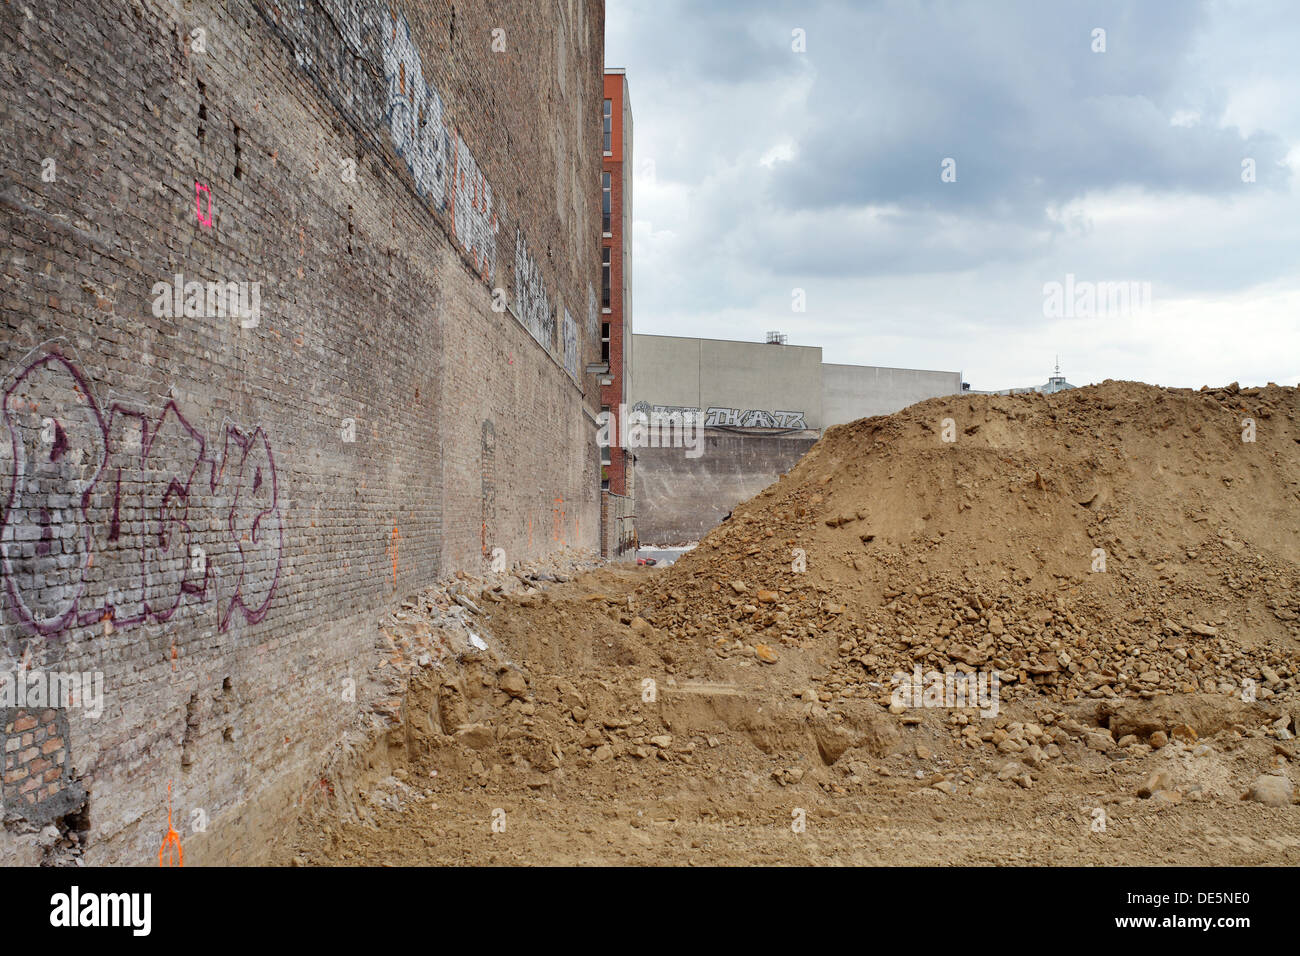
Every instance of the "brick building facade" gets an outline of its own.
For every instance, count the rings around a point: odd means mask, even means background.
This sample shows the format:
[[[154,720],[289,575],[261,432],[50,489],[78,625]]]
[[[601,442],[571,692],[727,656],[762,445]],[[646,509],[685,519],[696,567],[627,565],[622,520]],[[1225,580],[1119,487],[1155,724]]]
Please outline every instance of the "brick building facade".
[[[627,78],[623,69],[610,69],[605,71],[602,113],[602,167],[601,174],[602,208],[601,360],[609,369],[601,378],[601,406],[615,417],[617,428],[611,428],[611,439],[622,434],[622,423],[616,421],[629,393],[632,355],[632,225],[633,125]],[[633,454],[617,440],[612,440],[602,455],[602,553],[608,557],[617,557],[635,550],[635,486]],[[622,500],[608,500],[611,495]]]
[[[600,153],[604,11],[600,0],[502,4],[440,0],[131,0],[31,0],[0,9],[0,239],[8,253],[0,270],[0,669],[103,674],[104,712],[96,719],[66,701],[5,711],[7,810],[12,789],[84,826],[87,863],[150,863],[167,831],[169,786],[187,863],[258,861],[317,787],[321,760],[347,729],[364,725],[378,615],[457,568],[481,571],[498,547],[511,565],[570,548],[593,554],[599,548],[599,380],[584,370],[600,356]],[[25,836],[0,830],[0,862],[35,862],[40,852]]]

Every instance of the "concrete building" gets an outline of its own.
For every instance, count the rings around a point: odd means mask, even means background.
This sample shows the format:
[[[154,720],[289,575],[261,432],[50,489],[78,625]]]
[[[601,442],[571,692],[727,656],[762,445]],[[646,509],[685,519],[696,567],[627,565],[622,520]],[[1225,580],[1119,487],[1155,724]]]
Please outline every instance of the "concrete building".
[[[960,373],[953,372],[849,365],[826,363],[822,365],[823,409],[827,426],[849,422],[864,417],[891,414],[899,409],[934,396],[952,394],[960,390]]]
[[[632,371],[630,413],[648,417],[699,416],[704,430],[703,454],[693,458],[677,447],[643,447],[631,449],[638,476],[638,531],[642,544],[669,545],[698,540],[738,503],[762,490],[801,457],[828,427],[869,416],[889,414],[921,400],[961,392],[961,373],[824,363],[821,347],[784,344],[783,336],[771,335],[766,343],[638,334],[632,336],[637,359]]]
[[[632,295],[633,123],[627,79],[623,68],[606,69],[603,82],[601,191],[602,201],[601,357],[600,390],[602,412],[619,409],[628,399],[632,361]],[[601,484],[601,556],[616,557],[635,551],[635,476],[629,451],[618,442],[602,445]]]

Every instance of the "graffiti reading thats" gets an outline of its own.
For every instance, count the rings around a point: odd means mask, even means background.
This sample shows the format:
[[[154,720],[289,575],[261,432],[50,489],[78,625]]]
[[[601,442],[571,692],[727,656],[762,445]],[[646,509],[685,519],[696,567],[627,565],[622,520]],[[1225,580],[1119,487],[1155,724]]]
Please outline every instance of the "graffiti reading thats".
[[[699,407],[654,405],[641,401],[632,405],[632,411],[644,416],[644,420],[649,424],[676,422],[689,425],[702,415],[705,427],[732,427],[786,429],[806,429],[805,413],[801,411],[766,410],[711,406],[702,411]]]
[[[283,534],[276,469],[270,443],[260,426],[248,432],[227,422],[213,448],[169,400],[157,416],[115,402],[103,411],[79,368],[59,353],[49,349],[15,373],[0,402],[9,442],[0,442],[8,488],[0,488],[0,568],[11,611],[31,632],[48,637],[103,621],[117,628],[169,621],[186,601],[202,605],[215,596],[218,627],[227,630],[237,610],[248,624],[261,621],[269,611],[281,568]]]

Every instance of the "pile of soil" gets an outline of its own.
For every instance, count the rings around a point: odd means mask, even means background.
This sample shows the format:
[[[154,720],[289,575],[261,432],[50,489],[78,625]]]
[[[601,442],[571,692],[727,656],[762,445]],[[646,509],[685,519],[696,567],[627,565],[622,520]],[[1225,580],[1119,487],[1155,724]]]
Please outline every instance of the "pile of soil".
[[[755,655],[755,648],[834,643],[840,657],[818,683],[830,697],[879,697],[897,672],[998,670],[1004,695],[1032,694],[1065,701],[1171,692],[1240,694],[1251,679],[1261,700],[1297,687],[1296,652],[1300,639],[1300,389],[1169,390],[1135,383],[1109,383],[1050,395],[976,396],[928,400],[899,413],[833,428],[797,465],[669,569],[652,593],[647,619],[685,640],[709,641],[720,655]]]
[[[413,603],[424,629],[453,612],[458,630],[482,640],[433,638],[438,654],[416,647],[399,697],[390,683],[382,696],[392,729],[354,770],[333,770],[331,805],[312,808],[276,857],[283,863],[1220,863],[1300,863],[1300,808],[1294,801],[1300,708],[1300,390],[1285,388],[1183,391],[1112,382],[1049,396],[956,396],[831,429],[803,460],[670,567],[608,567],[568,577],[469,579]],[[998,706],[936,706],[896,699],[895,674],[999,674]]]

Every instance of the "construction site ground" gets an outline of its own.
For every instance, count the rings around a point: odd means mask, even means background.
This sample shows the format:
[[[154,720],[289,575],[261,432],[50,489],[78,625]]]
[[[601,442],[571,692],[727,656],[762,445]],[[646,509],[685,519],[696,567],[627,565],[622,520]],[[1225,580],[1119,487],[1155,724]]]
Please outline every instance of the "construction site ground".
[[[668,568],[609,565],[568,573],[483,575],[415,596],[378,628],[399,680],[387,730],[321,781],[323,794],[274,851],[283,865],[565,864],[1132,865],[1295,865],[1300,863],[1300,807],[1295,798],[1300,681],[1300,431],[1296,388],[1169,390],[1131,383],[1108,383],[1054,396],[954,396],[831,430],[794,468]],[[984,677],[1000,675],[996,700],[903,699],[898,691],[911,677]],[[1243,419],[1259,428],[1243,442]]]

